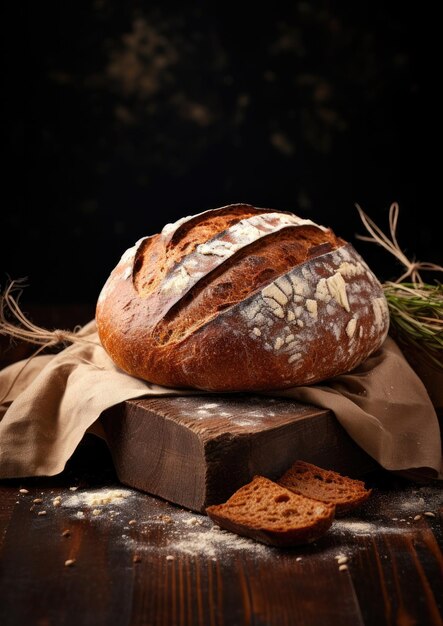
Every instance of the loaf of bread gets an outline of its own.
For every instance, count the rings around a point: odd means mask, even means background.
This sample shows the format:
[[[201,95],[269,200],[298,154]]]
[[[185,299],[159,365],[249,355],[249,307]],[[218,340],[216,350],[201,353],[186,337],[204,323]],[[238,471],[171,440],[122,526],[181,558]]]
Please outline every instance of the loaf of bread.
[[[241,535],[250,537],[266,544],[283,547],[290,547],[314,541],[324,534],[330,527],[334,519],[335,507],[291,492],[268,479],[261,476],[255,476],[253,481],[242,487],[237,491],[223,504],[213,505],[206,508],[207,515],[222,528]]]
[[[281,389],[297,385],[314,383],[353,369],[382,345],[388,331],[389,319],[387,304],[380,284],[358,253],[329,229],[290,213],[235,204],[187,217],[164,227],[161,233],[143,238],[125,253],[105,284],[97,302],[96,319],[101,342],[115,363],[131,375],[165,386],[213,391],[247,391]]]
[[[337,517],[345,514],[359,506],[368,499],[372,492],[372,489],[366,489],[364,482],[344,476],[331,470],[326,470],[312,464],[299,460],[294,463],[276,483],[298,494],[335,506]]]

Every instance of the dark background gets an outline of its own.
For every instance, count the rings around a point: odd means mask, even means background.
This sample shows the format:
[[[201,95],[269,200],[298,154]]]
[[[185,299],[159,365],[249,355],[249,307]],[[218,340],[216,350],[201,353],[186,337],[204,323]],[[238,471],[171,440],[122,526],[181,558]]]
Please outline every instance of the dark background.
[[[332,227],[335,232],[354,244],[382,280],[398,277],[403,269],[381,248],[354,239],[364,230],[354,205],[356,201],[386,230],[389,204],[400,202],[399,240],[406,253],[422,260],[441,261],[441,251],[423,202],[428,157],[423,128],[424,81],[421,54],[422,31],[413,3],[356,2],[292,2],[281,10],[280,5],[177,3],[96,1],[87,3],[72,2],[20,4],[15,18],[5,28],[3,121],[6,129],[2,237],[1,287],[11,278],[28,277],[23,300],[30,303],[95,303],[101,287],[123,252],[140,237],[157,232],[168,221],[236,201],[287,210]]]

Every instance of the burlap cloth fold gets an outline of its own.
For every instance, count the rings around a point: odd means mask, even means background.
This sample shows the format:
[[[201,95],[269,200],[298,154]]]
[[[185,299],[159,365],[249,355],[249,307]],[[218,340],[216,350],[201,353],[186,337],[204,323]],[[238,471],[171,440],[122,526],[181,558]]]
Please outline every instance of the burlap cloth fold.
[[[145,396],[178,395],[193,393],[153,385],[127,375],[116,367],[99,344],[94,321],[90,322],[81,333],[98,344],[76,343],[55,355],[36,356],[26,367],[0,407],[0,478],[53,475],[62,471],[66,463],[87,431],[100,432],[99,416],[104,410],[125,400]],[[339,376],[322,384],[272,392],[273,396],[287,397],[332,410],[351,438],[383,467],[389,470],[413,470],[419,468],[433,478],[443,478],[440,430],[435,410],[421,381],[408,364],[394,341],[389,336],[382,348],[352,373]],[[24,362],[11,365],[0,372],[0,398],[5,392]]]

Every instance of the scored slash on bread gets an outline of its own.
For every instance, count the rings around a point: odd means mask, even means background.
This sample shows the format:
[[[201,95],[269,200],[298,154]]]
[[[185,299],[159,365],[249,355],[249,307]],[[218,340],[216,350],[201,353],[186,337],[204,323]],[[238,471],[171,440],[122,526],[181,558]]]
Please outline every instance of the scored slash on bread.
[[[295,493],[262,476],[255,476],[253,481],[243,486],[237,491],[223,504],[213,505],[206,508],[207,515],[221,527],[240,535],[247,536],[269,545],[288,547],[308,543],[316,540],[326,532],[333,522],[335,509],[334,505],[320,502]]]
[[[333,471],[320,468],[304,461],[297,460],[277,482],[281,486],[286,488],[295,493],[326,503],[336,505],[336,515],[339,516],[358,506],[368,499],[371,493],[371,489],[366,489],[362,481],[349,478]]]

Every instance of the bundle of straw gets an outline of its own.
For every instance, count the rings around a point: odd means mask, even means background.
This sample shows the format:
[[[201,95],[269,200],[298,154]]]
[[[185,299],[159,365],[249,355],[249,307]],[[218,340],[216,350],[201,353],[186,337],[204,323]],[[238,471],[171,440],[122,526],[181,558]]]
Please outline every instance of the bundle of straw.
[[[437,281],[432,284],[426,283],[421,279],[420,271],[434,271],[443,273],[443,267],[429,262],[410,261],[402,251],[397,241],[396,233],[399,211],[398,203],[392,203],[389,213],[390,238],[366,215],[359,205],[356,205],[363,223],[371,236],[364,236],[356,235],[359,239],[376,243],[380,245],[397,258],[405,267],[405,272],[394,282],[388,281],[383,284],[384,292],[389,306],[391,322],[390,331],[401,346],[409,350],[414,350],[439,370],[443,371],[443,284]]]

